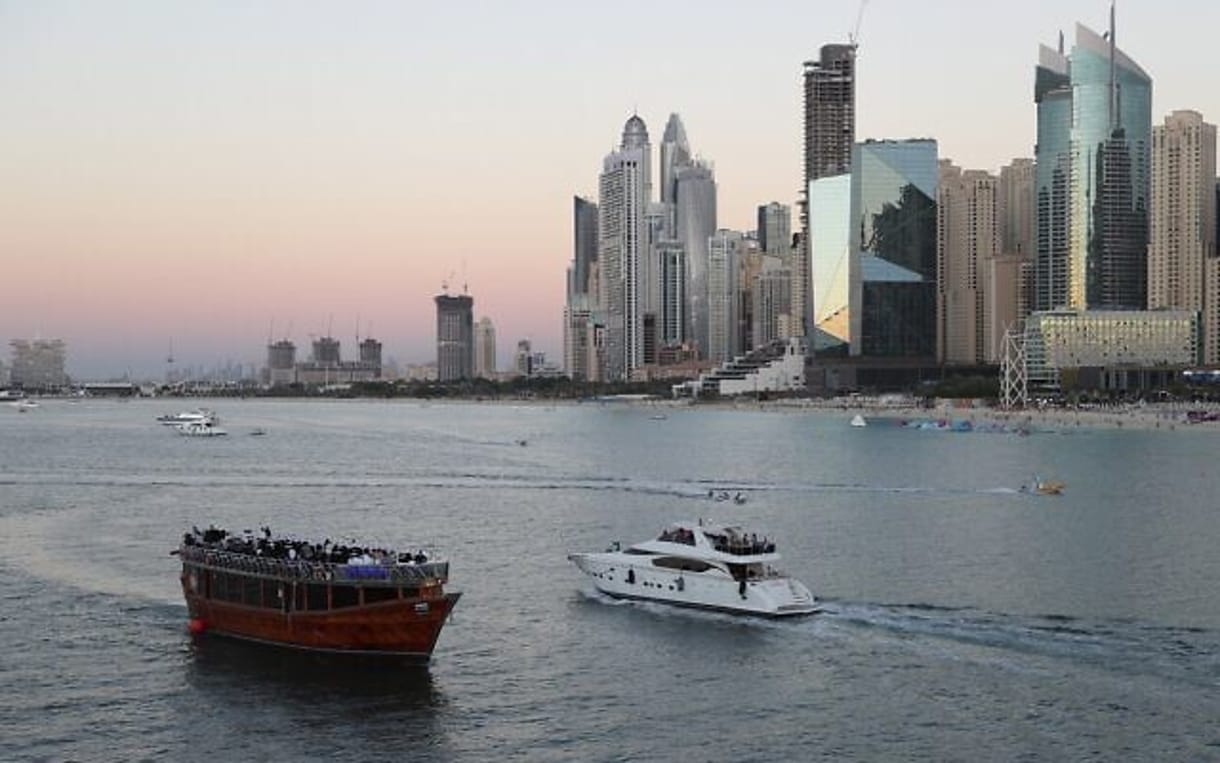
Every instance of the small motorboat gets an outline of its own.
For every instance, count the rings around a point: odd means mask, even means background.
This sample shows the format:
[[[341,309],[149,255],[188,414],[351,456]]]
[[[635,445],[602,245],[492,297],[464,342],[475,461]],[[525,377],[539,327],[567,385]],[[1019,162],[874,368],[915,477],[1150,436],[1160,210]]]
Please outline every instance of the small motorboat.
[[[850,421],[850,426],[856,428],[862,428],[867,426],[867,423],[864,417],[860,414],[856,414]]]

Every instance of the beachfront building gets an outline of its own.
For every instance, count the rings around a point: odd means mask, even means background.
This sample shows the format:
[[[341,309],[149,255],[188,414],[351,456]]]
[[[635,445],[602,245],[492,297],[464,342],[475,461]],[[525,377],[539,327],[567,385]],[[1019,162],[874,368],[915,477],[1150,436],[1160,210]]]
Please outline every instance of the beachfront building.
[[[65,369],[66,363],[66,343],[59,339],[47,340],[39,339],[31,340],[15,339],[10,342],[11,354],[11,366],[8,373],[10,385],[30,390],[55,390],[68,386],[69,380]]]
[[[1170,385],[1181,372],[1196,365],[1200,358],[1200,320],[1197,311],[1183,310],[1130,311],[1126,310],[1058,310],[1031,313],[1025,324],[1026,371],[1030,389],[1053,391],[1074,389],[1127,391],[1163,388]]]
[[[1215,190],[1217,133],[1215,125],[1206,123],[1198,112],[1175,111],[1153,130],[1152,165],[1153,170],[1148,261],[1148,305],[1150,309],[1171,308],[1197,310],[1202,314],[1203,363],[1210,365],[1220,363],[1220,262],[1217,256],[1216,201]]]

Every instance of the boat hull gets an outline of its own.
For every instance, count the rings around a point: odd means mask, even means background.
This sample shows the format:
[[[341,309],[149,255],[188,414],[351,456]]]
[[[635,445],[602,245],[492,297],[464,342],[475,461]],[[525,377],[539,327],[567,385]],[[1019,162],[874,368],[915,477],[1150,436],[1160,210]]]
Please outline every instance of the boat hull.
[[[443,626],[461,594],[453,592],[431,597],[395,600],[362,606],[316,612],[300,611],[287,612],[204,598],[189,592],[184,580],[184,590],[194,633],[206,633],[310,651],[359,655],[400,657],[415,661],[429,660]]]
[[[818,612],[816,600],[806,587],[798,581],[785,577],[746,581],[744,585],[722,573],[695,573],[656,568],[648,564],[634,562],[627,554],[609,552],[597,554],[573,554],[568,557],[590,578],[599,592],[617,599],[656,602],[674,606],[769,618],[781,618],[807,616]]]

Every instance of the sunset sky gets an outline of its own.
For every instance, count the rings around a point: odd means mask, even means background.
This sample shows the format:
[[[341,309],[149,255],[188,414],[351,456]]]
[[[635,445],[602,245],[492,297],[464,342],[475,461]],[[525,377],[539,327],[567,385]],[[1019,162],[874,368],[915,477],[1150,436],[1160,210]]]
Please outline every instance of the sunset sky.
[[[311,334],[334,333],[351,359],[357,330],[382,340],[387,355],[405,364],[435,359],[435,294],[468,283],[477,314],[495,321],[502,367],[522,337],[559,362],[565,270],[571,257],[571,195],[594,195],[601,161],[634,109],[646,120],[655,147],[671,110],[681,114],[694,150],[716,166],[721,227],[752,229],[756,205],[796,201],[801,173],[801,65],[825,42],[844,41],[856,22],[856,2],[708,2],[274,2],[73,2],[0,0],[0,338],[64,338],[69,346],[69,372],[78,378],[163,375],[170,341],[179,364],[262,363],[269,334],[307,344]],[[967,167],[995,169],[1015,156],[1032,156],[1034,137],[1033,73],[1038,43],[1052,44],[1078,20],[1103,32],[1110,7],[1102,1],[871,0],[860,33],[857,138],[938,138],[941,155]],[[1119,3],[1117,43],[1154,78],[1154,124],[1173,109],[1191,108],[1220,121],[1220,2],[1165,0]]]

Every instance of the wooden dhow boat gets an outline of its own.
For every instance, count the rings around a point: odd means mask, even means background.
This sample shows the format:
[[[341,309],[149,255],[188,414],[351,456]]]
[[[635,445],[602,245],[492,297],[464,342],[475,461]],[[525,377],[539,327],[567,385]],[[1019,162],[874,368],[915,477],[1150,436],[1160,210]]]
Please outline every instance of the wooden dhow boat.
[[[326,541],[320,543],[273,536],[267,527],[258,534],[235,535],[214,527],[186,533],[176,553],[182,561],[181,583],[189,612],[191,634],[208,633],[312,651],[396,657],[418,662],[429,660],[442,628],[461,594],[443,590],[448,578],[448,562],[419,552],[411,553]]]

